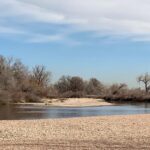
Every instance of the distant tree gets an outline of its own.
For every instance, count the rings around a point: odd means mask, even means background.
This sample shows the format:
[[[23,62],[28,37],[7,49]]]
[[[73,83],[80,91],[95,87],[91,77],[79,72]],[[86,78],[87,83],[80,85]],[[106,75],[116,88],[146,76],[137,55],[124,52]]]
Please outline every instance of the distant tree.
[[[50,92],[52,96],[57,94],[57,91],[51,89],[49,85],[49,83],[51,75],[46,69],[44,66],[36,66],[34,67],[32,72],[29,72],[28,68],[23,64],[20,60],[12,58],[13,57],[7,58],[0,55],[0,97],[1,95],[0,101],[2,101],[1,98],[5,100],[4,101],[9,99],[9,100],[17,102],[20,101],[24,100],[27,101],[30,99],[33,101],[37,101],[38,99],[38,97],[44,97],[48,96]],[[53,94],[52,92],[56,92]]]
[[[4,57],[0,55],[0,75],[4,72],[6,68],[6,63],[7,65],[6,61],[6,57],[5,59]]]
[[[78,77],[62,76],[59,80],[55,85],[55,87],[58,91],[59,92],[59,96],[67,98],[74,97],[81,97],[83,96],[84,88],[84,82],[82,78]]]
[[[86,86],[86,90],[87,94],[93,95],[97,95],[101,94],[104,87],[102,83],[98,80],[95,78],[91,78],[87,84]]]
[[[150,75],[147,73],[145,73],[145,74],[138,77],[137,80],[138,82],[142,82],[144,84],[145,88],[145,92],[148,93],[150,89]]]
[[[10,89],[13,84],[14,86],[14,82],[12,81],[14,81],[13,76],[11,69],[8,65],[7,59],[5,57],[1,56],[0,57],[0,89],[7,90],[9,90]]]
[[[24,88],[27,82],[29,75],[28,68],[19,60],[15,60],[13,64],[12,62],[11,68],[13,75],[13,76],[15,79],[17,83],[18,87],[23,88]]]
[[[70,83],[71,77],[69,76],[62,76],[55,85],[55,87],[59,92],[60,93],[64,93],[70,90]]]
[[[32,76],[32,80],[37,86],[42,87],[47,87],[50,81],[51,75],[51,73],[50,72],[46,70],[45,66],[42,66],[38,65],[33,68]]]
[[[84,90],[84,82],[82,78],[77,76],[73,77],[72,77],[70,81],[70,87],[71,91],[76,92],[82,91],[81,92]]]
[[[112,87],[111,85],[109,89],[112,95],[114,95],[121,94],[119,93],[127,88],[127,85],[123,83],[119,84],[113,84]]]

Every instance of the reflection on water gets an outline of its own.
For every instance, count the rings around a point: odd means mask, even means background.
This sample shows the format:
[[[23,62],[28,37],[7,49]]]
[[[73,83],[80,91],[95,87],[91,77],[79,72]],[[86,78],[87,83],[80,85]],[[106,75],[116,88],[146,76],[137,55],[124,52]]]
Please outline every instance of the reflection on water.
[[[56,107],[41,106],[27,105],[14,105],[0,106],[0,120],[10,120],[31,119],[37,119],[56,118],[60,118],[77,117],[92,116],[111,115],[118,115],[137,114],[150,114],[150,103],[145,103],[143,104],[139,104],[112,106],[91,107],[76,108]]]

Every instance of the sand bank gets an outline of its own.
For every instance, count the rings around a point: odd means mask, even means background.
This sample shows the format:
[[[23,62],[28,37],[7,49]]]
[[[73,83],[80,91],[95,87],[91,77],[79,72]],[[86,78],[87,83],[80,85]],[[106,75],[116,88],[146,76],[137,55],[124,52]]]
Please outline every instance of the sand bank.
[[[130,116],[124,116],[90,117],[84,118],[64,119],[44,120],[22,121],[0,121],[0,149],[26,149],[39,150],[37,149],[68,150],[89,150],[112,149],[150,149],[150,115],[132,115]]]
[[[109,106],[114,104],[106,102],[102,99],[86,98],[68,98],[66,99],[43,99],[43,102],[47,105],[52,106],[67,107],[82,107],[97,106]]]

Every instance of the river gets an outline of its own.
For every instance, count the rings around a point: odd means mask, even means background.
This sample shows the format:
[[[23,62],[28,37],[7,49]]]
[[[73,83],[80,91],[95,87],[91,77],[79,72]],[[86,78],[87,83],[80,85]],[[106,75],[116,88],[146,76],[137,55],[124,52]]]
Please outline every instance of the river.
[[[145,103],[141,104],[129,104],[113,106],[109,106],[91,107],[81,107],[75,108],[59,107],[41,106],[31,105],[33,104],[25,105],[24,104],[18,105],[10,105],[0,106],[0,120],[25,120],[29,119],[30,120],[35,119],[39,119],[58,118],[67,118],[78,117],[97,116],[117,115],[142,114],[150,114],[150,103]]]

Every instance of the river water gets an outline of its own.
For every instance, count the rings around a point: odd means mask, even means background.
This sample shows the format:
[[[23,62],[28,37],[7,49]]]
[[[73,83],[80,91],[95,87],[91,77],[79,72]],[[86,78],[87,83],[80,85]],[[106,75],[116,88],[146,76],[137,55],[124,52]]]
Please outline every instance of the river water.
[[[14,120],[39,119],[58,118],[67,118],[78,117],[97,116],[117,115],[140,114],[150,114],[150,103],[144,103],[142,104],[130,104],[113,106],[109,106],[93,107],[72,108],[63,107],[59,107],[41,106],[36,106],[31,104],[27,105],[12,105],[0,106],[0,120]]]

